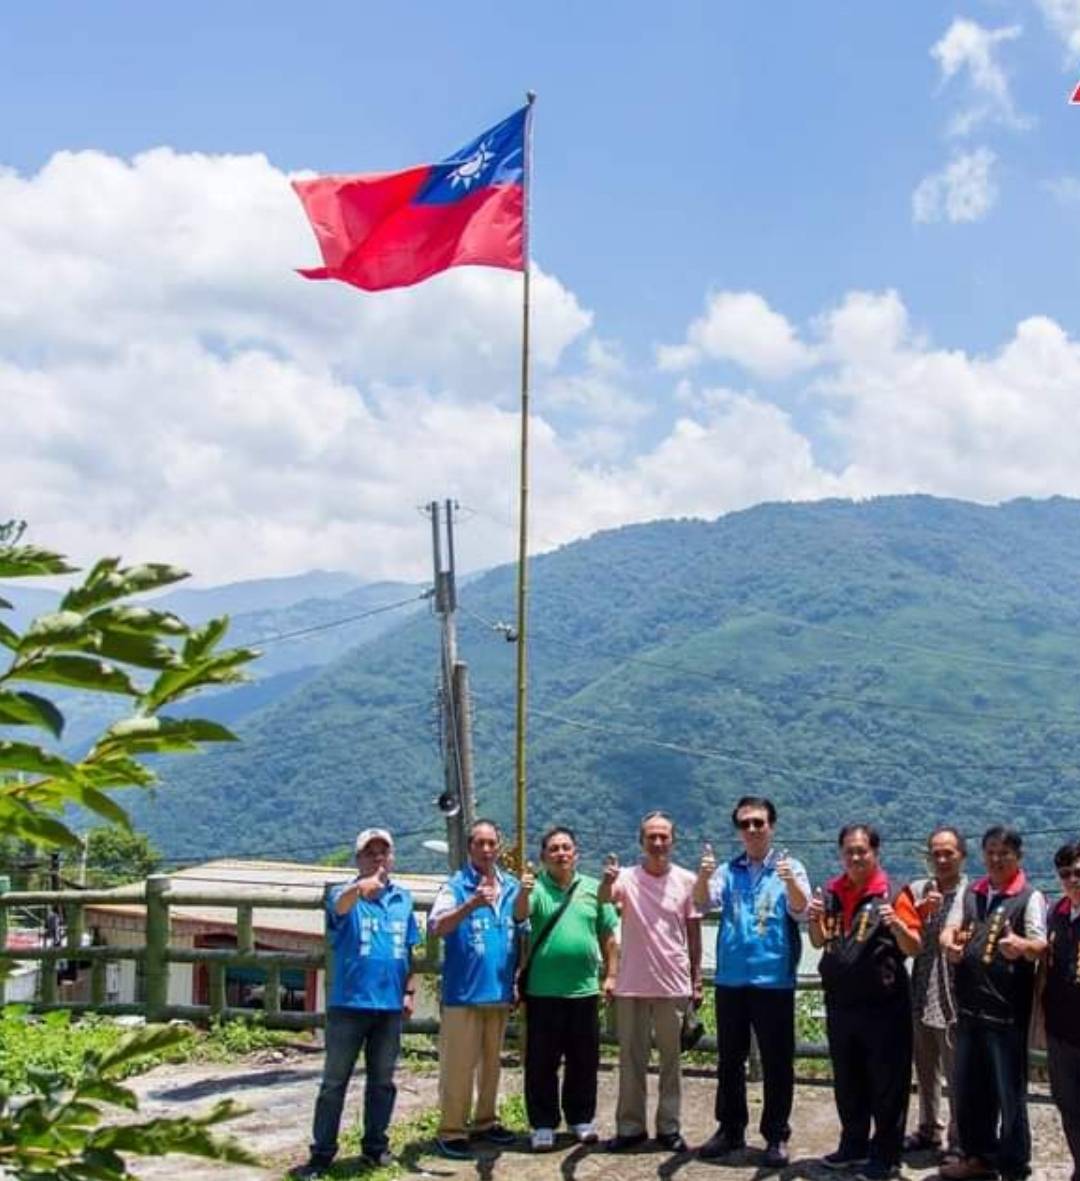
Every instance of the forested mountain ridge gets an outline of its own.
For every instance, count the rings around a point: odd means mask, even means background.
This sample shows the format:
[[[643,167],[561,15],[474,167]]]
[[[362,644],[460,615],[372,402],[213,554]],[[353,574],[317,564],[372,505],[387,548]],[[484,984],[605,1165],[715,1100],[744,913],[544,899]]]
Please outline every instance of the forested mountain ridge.
[[[864,815],[881,823],[894,860],[911,861],[911,838],[945,817],[977,830],[993,819],[1011,818],[1033,830],[1080,828],[1080,502],[1022,500],[994,508],[919,496],[759,507],[711,521],[668,521],[613,530],[536,558],[530,567],[530,838],[553,818],[572,822],[595,858],[609,847],[631,856],[637,815],[649,807],[669,807],[683,827],[684,859],[693,860],[701,836],[726,844],[731,800],[743,792],[768,792],[781,807],[785,843],[825,869],[839,822]],[[438,652],[436,620],[419,616],[341,658],[288,696],[242,722],[243,745],[170,766],[156,798],[139,800],[136,816],[177,857],[247,852],[312,857],[344,842],[364,823],[383,822],[408,835],[401,849],[415,865],[418,839],[442,829],[431,801],[441,788],[432,703]],[[481,810],[507,821],[512,815],[514,646],[488,625],[513,615],[514,570],[504,566],[461,590],[460,647],[470,664],[476,716],[477,788]],[[1060,835],[1049,831],[1032,850],[1041,855]]]

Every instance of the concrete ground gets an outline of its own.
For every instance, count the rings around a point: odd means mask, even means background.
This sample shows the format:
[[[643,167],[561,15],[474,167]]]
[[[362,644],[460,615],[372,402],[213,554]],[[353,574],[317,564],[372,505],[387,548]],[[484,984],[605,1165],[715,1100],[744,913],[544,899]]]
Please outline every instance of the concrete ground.
[[[132,1162],[139,1176],[149,1181],[182,1178],[186,1181],[280,1181],[290,1167],[305,1160],[312,1110],[321,1070],[321,1053],[313,1051],[284,1055],[264,1054],[244,1064],[226,1066],[191,1064],[161,1067],[130,1082],[142,1099],[139,1117],[196,1112],[227,1096],[251,1108],[250,1112],[225,1127],[266,1161],[265,1169],[218,1165],[177,1157]],[[615,1155],[577,1145],[564,1135],[555,1153],[531,1155],[525,1137],[511,1149],[479,1151],[474,1162],[449,1162],[434,1154],[429,1139],[406,1142],[401,1153],[406,1174],[447,1180],[502,1177],[516,1181],[630,1181],[677,1177],[682,1181],[760,1181],[775,1174],[758,1167],[754,1149],[720,1164],[651,1150]],[[830,1087],[803,1083],[798,1089],[793,1117],[792,1164],[779,1175],[782,1181],[837,1177],[816,1163],[819,1156],[837,1147],[837,1125]],[[1069,1181],[1072,1169],[1055,1107],[1035,1101],[1030,1107],[1035,1151],[1034,1181]],[[715,1081],[704,1072],[692,1072],[684,1079],[683,1132],[691,1145],[698,1145],[714,1131],[712,1112]],[[437,1080],[432,1070],[401,1071],[395,1120],[404,1123],[435,1106]],[[603,1133],[611,1135],[617,1074],[607,1066],[601,1073],[599,1118]],[[904,1177],[921,1181],[937,1175],[931,1158],[914,1156],[904,1164]],[[358,1076],[351,1087],[345,1122],[357,1120],[363,1083]],[[503,1073],[503,1094],[510,1095],[520,1091],[520,1071],[510,1066]],[[760,1114],[760,1087],[751,1085],[751,1133]],[[335,1174],[343,1177],[364,1176],[356,1161],[344,1160]],[[649,1083],[655,1096],[655,1076]]]

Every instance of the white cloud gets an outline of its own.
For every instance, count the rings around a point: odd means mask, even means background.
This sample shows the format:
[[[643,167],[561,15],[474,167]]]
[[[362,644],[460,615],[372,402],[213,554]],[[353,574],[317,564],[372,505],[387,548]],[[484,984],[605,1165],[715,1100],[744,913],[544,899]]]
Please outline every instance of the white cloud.
[[[949,134],[961,136],[969,134],[982,123],[993,120],[1019,130],[1029,126],[1029,121],[1018,113],[1010,89],[1007,75],[997,56],[999,47],[1018,38],[1022,31],[1019,25],[990,30],[969,19],[956,18],[930,52],[940,67],[943,83],[962,75],[966,81],[966,103],[950,122]]]
[[[954,223],[979,221],[988,214],[997,201],[998,189],[993,175],[997,156],[989,149],[984,147],[956,156],[942,171],[926,176],[918,185],[912,194],[912,211],[915,222],[925,223],[945,220]]]
[[[1080,60],[1080,0],[1035,0],[1049,26],[1065,46],[1067,58],[1071,64]]]
[[[1044,181],[1042,187],[1049,191],[1059,203],[1065,206],[1074,206],[1080,203],[1080,178],[1074,176],[1065,175]]]
[[[657,347],[657,365],[663,371],[678,371],[688,368],[705,359],[734,361],[754,375],[765,378],[781,378],[813,365],[813,354],[799,339],[791,324],[781,315],[771,309],[763,297],[754,292],[721,292],[710,295],[705,314],[690,324],[684,344]]]
[[[413,290],[371,297],[329,285],[304,284],[288,268],[311,260],[312,247],[283,175],[260,157],[183,156],[161,149],[128,163],[97,153],[62,154],[33,179],[0,173],[0,255],[9,263],[0,296],[0,390],[5,436],[5,515],[29,519],[34,540],[61,547],[83,563],[102,553],[178,561],[209,581],[328,567],[349,567],[368,577],[427,576],[426,533],[415,506],[447,494],[478,510],[460,539],[463,566],[513,560],[517,484],[519,277],[492,271],[459,269]],[[545,546],[605,527],[662,516],[711,516],[760,501],[913,490],[990,500],[1018,494],[1080,493],[1074,441],[1080,434],[1080,345],[1049,319],[1026,318],[1002,347],[984,358],[935,347],[912,331],[910,314],[896,291],[850,292],[814,320],[805,339],[756,292],[714,294],[682,345],[695,359],[726,358],[767,379],[816,368],[793,416],[753,390],[702,388],[682,377],[662,402],[674,421],[643,446],[635,429],[648,405],[618,344],[591,334],[592,316],[556,278],[538,272],[536,397],[531,427],[534,536]],[[828,470],[816,456],[812,439],[824,441],[838,461]]]

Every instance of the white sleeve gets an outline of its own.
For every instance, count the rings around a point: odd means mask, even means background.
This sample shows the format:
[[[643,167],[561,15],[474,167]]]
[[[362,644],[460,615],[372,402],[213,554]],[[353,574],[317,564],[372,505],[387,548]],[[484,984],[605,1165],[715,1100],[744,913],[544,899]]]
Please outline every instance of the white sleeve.
[[[1025,910],[1024,919],[1026,938],[1046,941],[1047,933],[1046,901],[1042,893],[1038,891],[1033,891]]]
[[[433,902],[428,918],[429,930],[433,927],[437,920],[455,907],[455,899],[449,884],[444,884],[439,890]]]

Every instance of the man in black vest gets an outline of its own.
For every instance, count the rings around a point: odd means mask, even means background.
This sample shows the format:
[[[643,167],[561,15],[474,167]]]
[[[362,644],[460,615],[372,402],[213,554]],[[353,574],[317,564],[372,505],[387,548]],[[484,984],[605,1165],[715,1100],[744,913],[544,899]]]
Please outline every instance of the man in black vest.
[[[958,1016],[955,1072],[957,1115],[961,1160],[941,1166],[940,1176],[955,1181],[1000,1175],[1003,1181],[1019,1181],[1030,1174],[1031,1141],[1026,1102],[1027,1076],[1027,1032],[1031,1012],[1035,963],[1046,947],[1045,903],[1041,894],[1029,885],[1021,868],[1022,836],[1012,828],[994,825],[983,834],[982,849],[987,875],[957,895],[941,936],[942,947],[955,966]]]
[[[1080,840],[1059,848],[1054,860],[1064,893],[1048,918],[1047,980],[1044,998],[1051,1091],[1060,1114],[1074,1164],[1072,1180],[1080,1181]]]
[[[869,824],[848,824],[840,831],[839,846],[845,872],[816,892],[808,908],[810,942],[822,951],[820,970],[825,993],[827,1032],[841,1132],[839,1148],[821,1159],[829,1169],[855,1168],[860,1181],[884,1181],[897,1175],[909,1099],[912,1068],[912,1032],[909,982],[903,959],[918,954],[921,946],[921,920],[909,888],[894,891],[878,861],[880,836]]]

